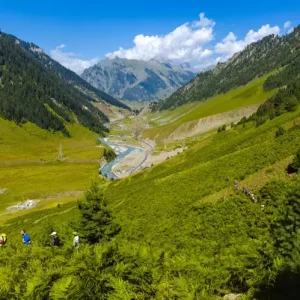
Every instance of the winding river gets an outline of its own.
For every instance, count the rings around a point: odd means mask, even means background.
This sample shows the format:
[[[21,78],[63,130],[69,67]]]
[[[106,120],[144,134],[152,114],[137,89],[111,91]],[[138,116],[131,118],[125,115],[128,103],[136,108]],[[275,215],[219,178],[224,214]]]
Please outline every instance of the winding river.
[[[140,152],[145,151],[141,148],[115,143],[109,142],[108,137],[104,138],[99,138],[100,141],[113,149],[117,155],[117,157],[112,161],[104,165],[101,169],[101,175],[102,175],[110,179],[117,179],[118,177],[112,170],[114,166],[118,163],[126,156],[130,154],[135,151]],[[134,171],[135,167],[133,169],[129,171],[130,174]]]

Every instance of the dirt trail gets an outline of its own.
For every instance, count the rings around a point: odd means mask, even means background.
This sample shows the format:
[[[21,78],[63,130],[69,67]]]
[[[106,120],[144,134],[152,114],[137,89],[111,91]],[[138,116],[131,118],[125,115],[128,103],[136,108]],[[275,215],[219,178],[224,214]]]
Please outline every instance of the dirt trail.
[[[76,206],[72,207],[68,209],[61,212],[53,213],[45,216],[41,218],[34,221],[33,223],[36,224],[43,220],[43,219],[47,218],[51,216],[64,214],[76,208],[74,207]]]
[[[245,116],[248,117],[254,113],[258,109],[259,105],[253,105],[251,106],[245,107],[237,110],[231,111],[210,116],[202,118],[203,119],[188,122],[181,125],[165,140],[166,144],[172,142],[176,140],[182,140],[211,130],[219,127],[225,124],[228,124],[232,122],[236,122]]]

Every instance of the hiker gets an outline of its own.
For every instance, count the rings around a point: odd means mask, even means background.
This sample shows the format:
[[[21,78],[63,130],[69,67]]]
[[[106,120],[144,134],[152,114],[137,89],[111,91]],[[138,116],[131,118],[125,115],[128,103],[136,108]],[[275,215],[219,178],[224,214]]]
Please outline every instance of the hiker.
[[[24,245],[29,245],[31,244],[31,240],[30,237],[24,229],[21,230],[22,237],[22,241]]]
[[[235,190],[239,190],[239,184],[235,179],[234,182],[234,187],[237,189]]]
[[[52,242],[52,246],[59,246],[60,244],[59,238],[56,232],[52,232],[50,236],[53,237]]]
[[[4,233],[3,232],[0,236],[0,247],[4,246],[6,244],[7,238],[6,234]]]
[[[245,194],[248,196],[250,196],[250,192],[248,188],[246,186],[245,190]]]
[[[251,200],[254,202],[252,203],[256,203],[256,200],[254,194],[251,194]]]
[[[79,237],[77,232],[73,232],[74,237],[73,242],[73,246],[76,248],[80,247],[79,246]]]

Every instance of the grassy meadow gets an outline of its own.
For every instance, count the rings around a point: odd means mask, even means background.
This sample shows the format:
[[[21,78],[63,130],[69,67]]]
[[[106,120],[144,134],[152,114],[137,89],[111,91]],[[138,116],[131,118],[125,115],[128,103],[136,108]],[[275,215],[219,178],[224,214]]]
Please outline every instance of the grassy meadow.
[[[189,104],[181,106],[171,111],[164,111],[156,113],[151,113],[147,115],[149,122],[149,124],[154,127],[144,131],[143,136],[146,138],[157,139],[158,142],[160,137],[166,138],[182,124],[200,119],[209,116],[235,110],[244,107],[262,103],[268,98],[276,92],[276,90],[265,92],[263,89],[263,84],[269,75],[266,75],[251,82],[245,86],[239,87],[228,92],[203,101]]]
[[[53,133],[42,129],[31,123],[26,123],[20,126],[6,120],[0,119],[0,189],[6,189],[5,193],[0,194],[0,214],[7,213],[6,208],[29,199],[40,200],[37,204],[37,209],[42,209],[56,205],[56,204],[76,200],[79,193],[85,190],[89,185],[92,179],[96,177],[98,173],[99,160],[103,155],[103,148],[98,145],[97,139],[98,135],[83,127],[78,124],[67,124],[67,128],[71,135],[71,138],[67,138],[60,133]],[[60,142],[62,146],[64,158],[63,161],[58,161]],[[7,214],[1,220],[20,214],[24,214],[24,211]]]

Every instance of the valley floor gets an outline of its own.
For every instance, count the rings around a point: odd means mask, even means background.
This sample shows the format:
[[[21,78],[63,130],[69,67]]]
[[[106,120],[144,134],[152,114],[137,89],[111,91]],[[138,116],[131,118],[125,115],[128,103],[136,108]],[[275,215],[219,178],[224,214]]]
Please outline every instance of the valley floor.
[[[61,203],[77,200],[83,193],[89,185],[92,179],[97,177],[99,166],[99,162],[103,154],[103,148],[98,146],[97,139],[98,135],[77,124],[68,125],[68,129],[73,137],[67,138],[60,133],[54,134],[41,129],[32,124],[28,123],[18,127],[15,123],[0,119],[0,188],[2,192],[0,194],[0,206],[1,222],[10,218],[28,213],[28,211],[42,210],[46,208],[53,207]],[[15,206],[23,204],[29,200],[33,201],[33,206],[28,209],[10,209],[11,206]],[[62,160],[59,159],[60,149],[60,144],[62,149]]]

